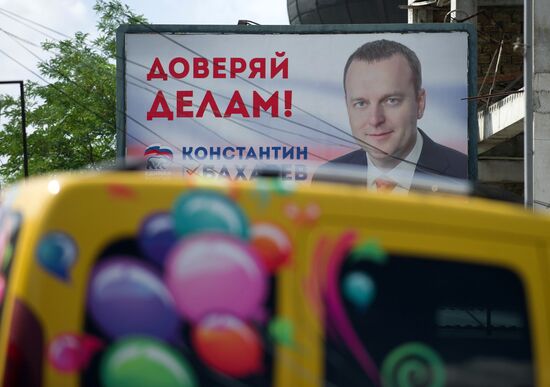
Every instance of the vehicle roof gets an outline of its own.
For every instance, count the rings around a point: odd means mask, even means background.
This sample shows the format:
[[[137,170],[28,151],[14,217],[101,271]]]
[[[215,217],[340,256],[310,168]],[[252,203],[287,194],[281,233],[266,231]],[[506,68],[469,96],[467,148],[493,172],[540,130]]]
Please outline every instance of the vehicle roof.
[[[86,200],[94,200],[85,194],[86,190],[103,187],[120,190],[120,194],[124,195],[124,187],[129,187],[133,190],[157,190],[178,192],[185,189],[194,188],[212,189],[226,191],[254,192],[261,191],[290,194],[296,201],[304,200],[316,202],[323,208],[323,216],[351,217],[360,215],[376,218],[383,217],[397,222],[415,219],[434,224],[467,227],[480,230],[489,228],[494,232],[525,234],[531,237],[547,237],[547,228],[550,224],[550,219],[547,215],[526,210],[519,205],[492,200],[439,192],[425,193],[391,194],[368,191],[359,186],[329,183],[303,184],[272,178],[261,178],[251,181],[231,181],[224,179],[201,178],[180,173],[154,173],[139,171],[104,171],[96,172],[63,173],[56,175],[31,178],[8,189],[4,193],[3,202],[22,212],[26,218],[37,216],[41,217],[49,206],[63,206],[64,198],[74,195],[84,195],[81,205],[89,205]]]

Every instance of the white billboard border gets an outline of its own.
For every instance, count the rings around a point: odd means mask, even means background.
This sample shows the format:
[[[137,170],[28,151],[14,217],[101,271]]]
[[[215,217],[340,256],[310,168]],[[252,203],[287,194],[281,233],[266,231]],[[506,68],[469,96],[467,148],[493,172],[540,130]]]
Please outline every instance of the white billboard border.
[[[198,33],[211,34],[338,34],[365,33],[414,33],[427,32],[431,33],[446,32],[466,32],[468,37],[468,97],[476,96],[477,82],[477,35],[474,26],[468,23],[423,23],[421,24],[348,24],[334,25],[330,24],[322,25],[179,25],[154,25],[150,24],[130,25],[122,25],[117,29],[116,40],[116,148],[117,160],[123,164],[126,156],[126,97],[125,82],[126,72],[125,40],[126,34],[194,34]],[[476,182],[478,173],[477,164],[477,145],[479,133],[478,128],[476,99],[468,98],[468,179]]]

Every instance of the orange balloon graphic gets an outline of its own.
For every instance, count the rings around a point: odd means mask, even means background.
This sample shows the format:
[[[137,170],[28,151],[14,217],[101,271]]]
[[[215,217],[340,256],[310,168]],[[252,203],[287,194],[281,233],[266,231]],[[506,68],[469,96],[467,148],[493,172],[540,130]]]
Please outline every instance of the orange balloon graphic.
[[[263,351],[260,337],[253,327],[234,316],[217,314],[215,315],[208,315],[193,329],[191,338],[194,349],[202,361],[215,370],[228,376],[238,378],[246,377],[261,371]]]
[[[273,273],[282,266],[289,262],[292,251],[292,247],[290,239],[285,231],[278,226],[267,222],[258,222],[253,225],[251,229],[251,244],[258,253],[265,267],[269,273]]]

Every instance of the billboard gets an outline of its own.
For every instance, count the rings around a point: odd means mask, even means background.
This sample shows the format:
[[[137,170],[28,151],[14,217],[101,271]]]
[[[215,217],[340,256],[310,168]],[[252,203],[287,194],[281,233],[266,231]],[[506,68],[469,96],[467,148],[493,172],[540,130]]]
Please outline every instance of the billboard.
[[[475,38],[471,26],[457,25],[305,26],[122,26],[118,32],[118,155],[122,157],[145,158],[149,169],[162,169],[171,166],[184,169],[187,173],[238,180],[255,178],[266,169],[276,169],[284,179],[308,182],[325,166],[341,163],[377,165],[382,172],[399,164],[415,172],[472,179],[476,177],[475,161],[477,136],[475,108],[467,97],[473,94],[475,81]],[[420,63],[415,71],[414,58]]]

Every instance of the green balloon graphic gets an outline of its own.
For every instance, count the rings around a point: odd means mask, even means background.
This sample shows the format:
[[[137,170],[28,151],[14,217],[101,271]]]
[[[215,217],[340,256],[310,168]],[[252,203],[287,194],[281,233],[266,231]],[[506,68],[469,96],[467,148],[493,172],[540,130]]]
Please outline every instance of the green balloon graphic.
[[[393,350],[385,359],[382,366],[382,383],[383,387],[411,387],[415,386],[432,387],[444,387],[446,379],[445,368],[444,364],[437,352],[424,344],[417,342],[411,342],[402,345]]]
[[[197,385],[193,372],[182,355],[162,342],[151,338],[132,336],[118,341],[109,349],[101,360],[100,373],[103,387],[120,387],[124,386],[141,387],[196,387]]]

